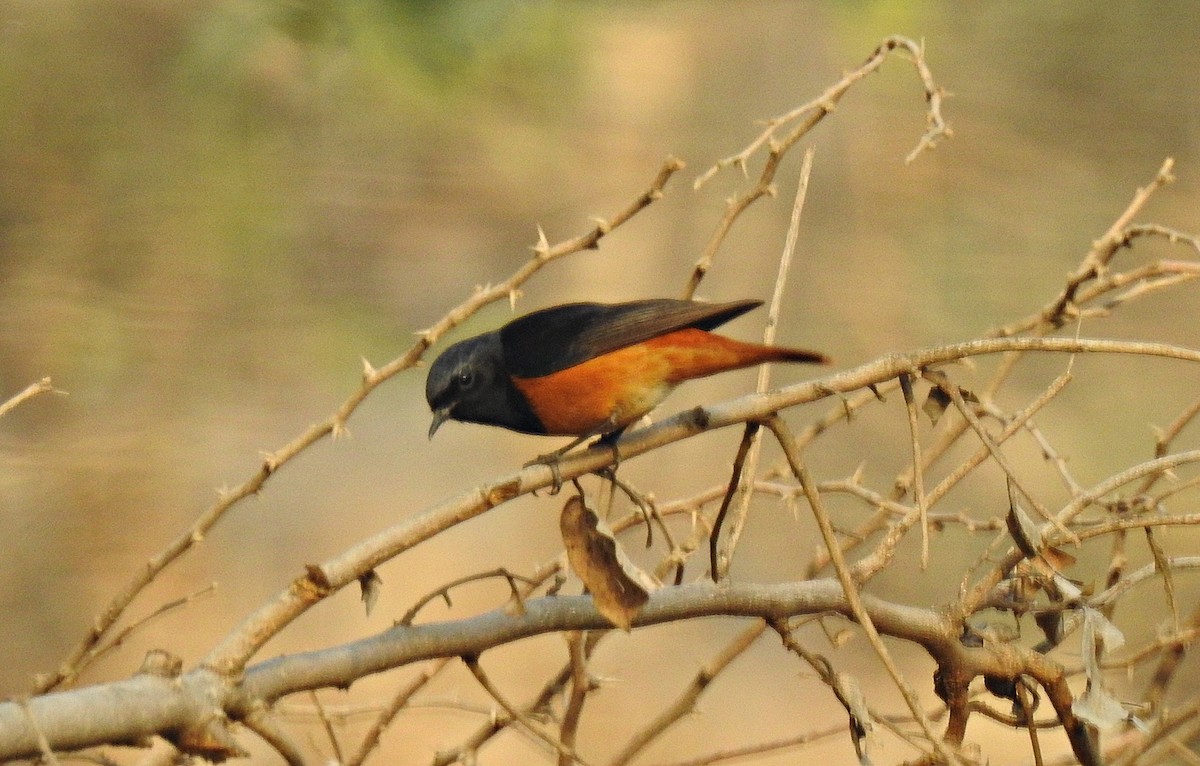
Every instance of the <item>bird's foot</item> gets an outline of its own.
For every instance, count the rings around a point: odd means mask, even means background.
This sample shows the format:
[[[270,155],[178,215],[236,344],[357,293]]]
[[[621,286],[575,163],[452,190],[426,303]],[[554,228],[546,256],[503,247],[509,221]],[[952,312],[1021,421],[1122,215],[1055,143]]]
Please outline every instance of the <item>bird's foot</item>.
[[[540,455],[522,465],[526,468],[537,465],[543,465],[549,468],[552,473],[552,481],[550,493],[551,496],[556,495],[561,491],[563,481],[562,480],[560,461],[566,450],[559,450],[552,452]]]
[[[621,431],[610,432],[602,435],[593,445],[601,447],[607,446],[611,451],[612,457],[612,465],[603,470],[610,470],[615,475],[616,470],[619,468],[621,460],[617,443],[623,432],[623,428]]]
[[[587,434],[576,439],[560,449],[540,455],[532,460],[525,463],[523,467],[542,465],[549,467],[552,473],[551,496],[558,494],[563,484],[561,473],[560,463],[563,457],[595,434]],[[611,450],[613,461],[611,468],[614,473],[620,462],[620,456],[616,443],[622,433],[618,431],[603,433],[595,443],[595,446],[606,446]]]

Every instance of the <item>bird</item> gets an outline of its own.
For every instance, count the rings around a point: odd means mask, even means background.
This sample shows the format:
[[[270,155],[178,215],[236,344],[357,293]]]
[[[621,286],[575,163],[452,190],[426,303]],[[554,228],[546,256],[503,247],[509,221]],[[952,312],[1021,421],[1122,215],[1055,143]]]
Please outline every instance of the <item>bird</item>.
[[[655,408],[676,386],[686,381],[769,362],[830,363],[829,357],[815,351],[742,342],[710,332],[717,327],[763,304],[753,299],[721,303],[659,298],[608,304],[591,302],[568,303],[528,313],[494,330],[454,343],[431,364],[426,381],[426,398],[433,417],[428,433],[430,440],[447,420],[496,426],[528,434],[575,437],[569,445],[551,454],[560,455],[596,435],[611,446],[624,430]]]

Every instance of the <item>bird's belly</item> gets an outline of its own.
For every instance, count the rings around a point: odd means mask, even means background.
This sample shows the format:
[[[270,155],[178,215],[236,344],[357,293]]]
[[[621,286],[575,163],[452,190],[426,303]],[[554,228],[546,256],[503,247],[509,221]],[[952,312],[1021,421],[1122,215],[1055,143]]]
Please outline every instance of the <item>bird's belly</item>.
[[[612,352],[549,375],[533,378],[514,378],[513,383],[525,397],[548,434],[577,436],[596,433],[607,433],[630,425],[658,405],[674,389],[669,361],[645,345],[636,345]]]

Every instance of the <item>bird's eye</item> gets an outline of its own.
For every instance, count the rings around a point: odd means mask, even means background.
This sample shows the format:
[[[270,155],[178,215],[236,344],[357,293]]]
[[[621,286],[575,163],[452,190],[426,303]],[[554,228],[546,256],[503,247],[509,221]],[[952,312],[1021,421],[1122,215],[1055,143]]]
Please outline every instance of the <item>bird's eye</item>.
[[[470,388],[474,382],[474,373],[469,370],[462,370],[456,375],[456,380],[460,388],[465,389]]]

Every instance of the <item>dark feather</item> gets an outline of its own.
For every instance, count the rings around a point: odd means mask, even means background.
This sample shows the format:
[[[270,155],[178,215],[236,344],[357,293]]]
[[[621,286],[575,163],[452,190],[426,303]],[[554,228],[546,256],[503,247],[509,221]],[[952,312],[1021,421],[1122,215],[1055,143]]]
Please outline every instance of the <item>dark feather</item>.
[[[499,330],[506,365],[510,374],[524,378],[541,377],[576,365],[606,353],[684,328],[711,330],[760,305],[760,300],[745,300],[716,304],[670,299],[650,299],[617,304],[579,303],[567,304],[538,311],[512,321]]]

